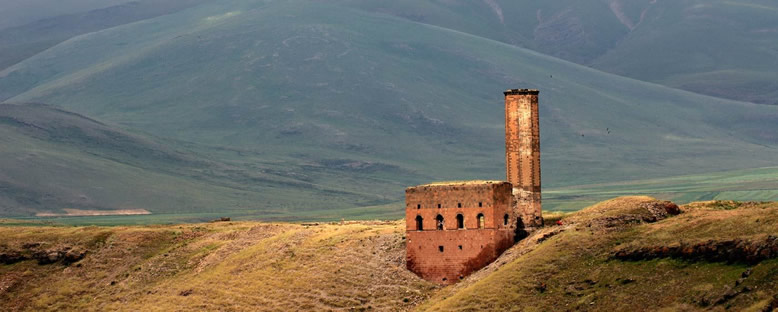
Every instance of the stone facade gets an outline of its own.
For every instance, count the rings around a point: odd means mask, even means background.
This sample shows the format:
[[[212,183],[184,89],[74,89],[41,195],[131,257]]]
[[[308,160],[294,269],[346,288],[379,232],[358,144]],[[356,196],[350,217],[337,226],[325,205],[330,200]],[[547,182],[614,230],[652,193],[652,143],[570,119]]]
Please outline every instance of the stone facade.
[[[506,132],[506,168],[507,182],[497,181],[476,181],[442,182],[406,188],[406,252],[407,268],[424,279],[443,284],[451,284],[492,262],[503,252],[534,229],[543,225],[541,210],[540,154],[538,102],[538,90],[514,89],[505,92]]]
[[[408,269],[425,279],[443,284],[451,284],[490,263],[514,243],[516,221],[512,209],[511,185],[507,182],[467,181],[424,185],[407,188],[406,193],[406,226],[407,252],[406,256]]]

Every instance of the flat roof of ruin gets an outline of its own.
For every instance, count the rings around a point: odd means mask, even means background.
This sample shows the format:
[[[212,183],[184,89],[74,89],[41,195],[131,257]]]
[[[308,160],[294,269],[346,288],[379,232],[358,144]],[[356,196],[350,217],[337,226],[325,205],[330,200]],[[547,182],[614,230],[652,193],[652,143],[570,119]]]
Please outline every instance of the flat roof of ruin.
[[[416,187],[442,186],[458,186],[481,185],[496,184],[509,183],[505,181],[489,180],[465,180],[463,181],[446,181],[434,182],[426,184],[415,186]]]
[[[524,95],[528,94],[537,95],[539,94],[539,90],[535,89],[509,89],[504,92],[505,95]]]

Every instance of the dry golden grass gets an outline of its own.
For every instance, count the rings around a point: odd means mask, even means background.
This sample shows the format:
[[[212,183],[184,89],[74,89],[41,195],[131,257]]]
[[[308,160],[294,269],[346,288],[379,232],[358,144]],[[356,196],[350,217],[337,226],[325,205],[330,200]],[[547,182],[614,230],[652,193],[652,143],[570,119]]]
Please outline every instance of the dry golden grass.
[[[761,310],[771,303],[778,292],[778,260],[772,259],[755,264],[712,262],[664,258],[640,261],[621,261],[612,257],[613,251],[625,247],[658,246],[706,240],[747,239],[778,234],[778,203],[697,202],[682,207],[684,213],[651,224],[642,221],[596,226],[598,220],[645,215],[645,205],[656,201],[648,197],[623,197],[601,203],[577,213],[547,216],[550,221],[561,217],[562,226],[549,225],[507,251],[498,260],[454,286],[442,288],[422,280],[405,270],[404,222],[355,222],[315,225],[232,222],[167,226],[129,227],[72,227],[26,226],[9,221],[0,227],[0,253],[29,249],[42,250],[87,250],[86,258],[70,265],[59,263],[40,265],[34,260],[0,265],[0,310],[169,311],[211,310],[237,311],[258,310],[285,311],[417,310],[444,311],[520,310],[533,311],[564,310]]]
[[[180,226],[91,228],[10,227],[0,229],[7,249],[19,248],[26,243],[43,241],[46,249],[65,244],[89,249],[88,257],[74,265],[39,265],[32,261],[0,266],[0,285],[5,281],[11,286],[0,291],[4,309],[17,310],[155,310],[166,311],[202,309],[213,310],[386,310],[405,310],[426,298],[437,287],[420,279],[404,269],[404,241],[400,223],[375,223],[365,222],[337,225],[304,226],[300,225],[236,222]]]
[[[666,258],[640,261],[623,261],[612,258],[613,251],[626,245],[639,246],[658,246],[676,244],[681,241],[723,240],[737,238],[746,239],[778,234],[778,204],[739,204],[731,210],[721,210],[721,203],[708,203],[682,207],[685,213],[653,223],[628,223],[609,228],[596,227],[596,219],[643,215],[643,204],[655,201],[649,197],[621,197],[598,204],[563,218],[563,225],[542,230],[507,252],[496,263],[509,259],[506,264],[495,268],[487,267],[490,272],[482,276],[477,273],[464,283],[441,290],[417,309],[424,311],[565,311],[580,310],[603,311],[630,311],[663,310],[669,311],[728,310],[763,311],[771,302],[778,303],[778,260],[774,259],[754,264],[698,261]],[[559,233],[549,237],[551,230]]]

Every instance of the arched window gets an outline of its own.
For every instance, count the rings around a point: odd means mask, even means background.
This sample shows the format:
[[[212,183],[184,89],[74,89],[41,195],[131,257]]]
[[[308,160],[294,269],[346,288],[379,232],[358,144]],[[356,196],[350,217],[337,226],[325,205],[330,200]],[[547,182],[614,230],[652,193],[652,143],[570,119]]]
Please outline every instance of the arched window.
[[[460,229],[464,229],[464,216],[462,214],[458,214],[456,217],[457,221],[457,228]]]
[[[438,230],[443,230],[444,228],[444,219],[442,215],[437,215],[436,219],[437,229]]]
[[[510,215],[506,214],[504,216],[504,226],[507,226],[509,221],[509,216]]]
[[[416,220],[416,229],[419,231],[423,231],[423,218],[419,215],[418,214],[415,220]]]
[[[478,214],[477,218],[478,222],[478,228],[480,229],[484,229],[485,227],[485,218],[483,214],[481,213],[482,214]]]

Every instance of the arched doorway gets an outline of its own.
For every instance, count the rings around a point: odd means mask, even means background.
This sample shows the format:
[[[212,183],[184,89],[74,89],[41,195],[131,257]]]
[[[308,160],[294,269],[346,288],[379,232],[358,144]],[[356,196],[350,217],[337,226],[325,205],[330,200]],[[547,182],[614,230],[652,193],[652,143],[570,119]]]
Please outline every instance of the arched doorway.
[[[418,214],[415,220],[416,222],[416,230],[419,231],[423,231],[423,218],[419,215]]]
[[[442,215],[437,215],[436,219],[437,229],[438,230],[443,230],[444,228],[444,219]]]
[[[524,222],[523,222],[521,217],[519,217],[518,216],[515,230],[514,241],[517,242],[527,237],[529,234],[525,228]]]
[[[457,229],[464,229],[464,217],[462,214],[458,214],[456,217],[457,221]]]

